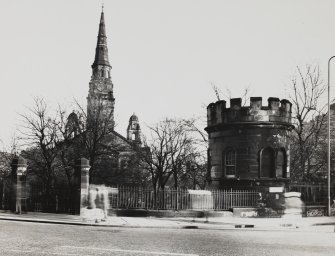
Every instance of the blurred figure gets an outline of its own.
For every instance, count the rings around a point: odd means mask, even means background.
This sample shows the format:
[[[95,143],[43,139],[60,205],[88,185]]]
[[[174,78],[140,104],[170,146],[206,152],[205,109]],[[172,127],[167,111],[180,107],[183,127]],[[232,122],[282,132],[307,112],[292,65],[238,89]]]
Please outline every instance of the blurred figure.
[[[301,199],[301,193],[299,192],[287,192],[289,193],[284,193],[285,202],[284,203],[284,216],[287,215],[293,215],[297,217],[302,217],[303,208],[304,204],[302,200]]]
[[[284,213],[282,217],[283,218],[285,219],[285,222],[289,221],[289,223],[285,223],[282,225],[287,226],[291,226],[296,228],[300,227],[298,221],[302,219],[302,216],[304,204],[302,200],[301,199],[301,193],[297,192],[288,192],[284,194],[285,201],[284,206]]]
[[[98,191],[99,197],[99,208],[103,210],[104,216],[104,220],[106,220],[108,215],[109,202],[108,193],[108,189],[104,186],[100,186]]]
[[[96,207],[96,201],[98,192],[98,188],[94,186],[90,186],[89,193],[89,204],[88,209],[95,209]]]

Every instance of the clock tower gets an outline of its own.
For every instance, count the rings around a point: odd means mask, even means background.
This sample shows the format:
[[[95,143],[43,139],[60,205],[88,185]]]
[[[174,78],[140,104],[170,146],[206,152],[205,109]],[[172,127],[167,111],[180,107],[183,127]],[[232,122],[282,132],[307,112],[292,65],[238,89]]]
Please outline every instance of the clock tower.
[[[88,118],[97,118],[101,119],[105,122],[108,122],[108,126],[112,129],[114,129],[114,109],[115,99],[113,95],[113,84],[111,78],[111,70],[112,68],[109,62],[108,57],[107,37],[106,36],[104,14],[103,9],[102,9],[97,40],[94,63],[92,65],[92,74],[91,79],[89,85],[89,91],[87,99],[87,112]]]

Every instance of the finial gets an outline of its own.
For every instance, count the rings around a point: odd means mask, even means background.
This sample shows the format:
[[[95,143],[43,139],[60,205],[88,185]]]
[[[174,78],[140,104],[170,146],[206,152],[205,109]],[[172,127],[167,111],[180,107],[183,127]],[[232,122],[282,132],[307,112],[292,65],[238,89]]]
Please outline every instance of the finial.
[[[102,2],[102,13],[104,10],[104,2]]]

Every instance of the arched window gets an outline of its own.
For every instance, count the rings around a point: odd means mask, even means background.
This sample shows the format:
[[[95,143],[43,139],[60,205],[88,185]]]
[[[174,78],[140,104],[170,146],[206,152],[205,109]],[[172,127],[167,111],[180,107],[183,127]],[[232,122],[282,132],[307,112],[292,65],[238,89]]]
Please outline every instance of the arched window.
[[[275,174],[275,153],[273,149],[269,147],[264,149],[261,152],[261,158],[260,173],[260,177],[263,178],[273,178]]]
[[[229,148],[225,150],[223,154],[223,159],[225,176],[231,177],[235,177],[236,173],[236,153],[234,149],[233,148]]]
[[[285,177],[286,171],[286,153],[284,149],[281,149],[277,152],[276,157],[276,177],[281,178]]]

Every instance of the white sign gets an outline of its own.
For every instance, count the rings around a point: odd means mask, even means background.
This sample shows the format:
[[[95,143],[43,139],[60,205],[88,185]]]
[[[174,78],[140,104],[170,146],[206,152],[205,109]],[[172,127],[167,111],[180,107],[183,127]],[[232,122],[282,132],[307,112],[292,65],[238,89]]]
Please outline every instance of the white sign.
[[[282,187],[269,187],[269,192],[272,193],[280,193],[284,191],[284,188]]]
[[[286,198],[295,197],[300,198],[301,197],[301,193],[299,192],[288,192],[284,194],[285,199]]]
[[[203,190],[188,190],[189,194],[196,195],[206,195],[210,196],[211,195],[211,191]]]

